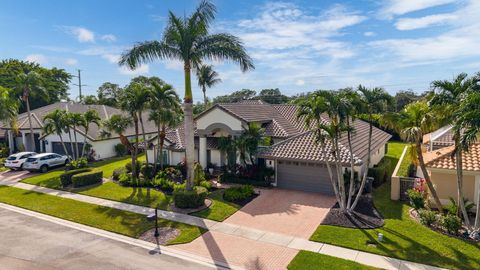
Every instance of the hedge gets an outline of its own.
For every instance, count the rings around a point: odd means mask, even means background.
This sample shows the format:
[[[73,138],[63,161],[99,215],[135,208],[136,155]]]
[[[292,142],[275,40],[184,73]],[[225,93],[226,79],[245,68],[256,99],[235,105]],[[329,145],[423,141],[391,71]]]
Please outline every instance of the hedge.
[[[206,188],[197,186],[192,191],[188,191],[183,189],[179,190],[175,190],[173,193],[173,197],[174,201],[176,207],[181,208],[195,208],[199,207],[203,205],[208,193]]]
[[[103,171],[93,171],[89,172],[86,172],[74,175],[72,178],[72,181],[73,187],[79,187],[91,185],[99,183],[102,183],[103,177]]]
[[[252,180],[253,179],[240,178],[232,174],[225,173],[218,176],[218,181],[221,183],[229,183],[246,184],[258,187],[270,187],[271,183],[266,181]]]
[[[242,185],[244,186],[237,187],[233,187],[227,188],[224,192],[223,196],[226,201],[234,202],[244,200],[254,195],[254,190],[253,186],[249,185]]]
[[[89,172],[93,169],[87,168],[81,168],[83,169],[79,169],[67,171],[64,173],[60,175],[60,180],[63,187],[70,186],[72,183],[72,178],[73,176],[81,173]]]

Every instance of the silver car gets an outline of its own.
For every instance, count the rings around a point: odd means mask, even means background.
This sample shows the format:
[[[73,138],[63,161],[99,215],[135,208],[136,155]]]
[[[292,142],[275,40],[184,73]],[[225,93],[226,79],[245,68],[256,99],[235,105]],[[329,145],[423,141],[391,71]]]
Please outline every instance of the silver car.
[[[18,152],[20,153],[13,154],[8,157],[5,161],[5,167],[14,170],[21,170],[23,169],[23,165],[27,158],[37,154],[38,153],[32,152]]]
[[[30,171],[37,171],[46,172],[50,169],[56,167],[63,166],[68,164],[69,160],[68,156],[65,156],[53,153],[43,153],[32,156],[27,159],[23,165],[23,169]]]

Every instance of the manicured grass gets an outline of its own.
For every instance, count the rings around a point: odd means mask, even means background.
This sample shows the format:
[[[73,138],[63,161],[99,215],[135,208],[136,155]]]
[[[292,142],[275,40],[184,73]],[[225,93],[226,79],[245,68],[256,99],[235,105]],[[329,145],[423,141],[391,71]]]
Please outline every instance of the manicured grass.
[[[290,263],[287,268],[290,270],[329,270],[333,269],[338,270],[373,270],[378,268],[372,267],[347,260],[330,256],[308,251],[300,251]]]
[[[388,165],[387,170],[388,175],[391,176],[395,168],[404,149],[404,147],[408,145],[408,144],[401,142],[389,142],[388,145],[388,151],[385,155],[385,160],[388,161]]]
[[[10,187],[0,186],[0,202],[16,206],[60,218],[128,236],[138,238],[143,232],[154,227],[154,222],[147,221],[145,216],[140,214],[87,203],[26,190]],[[189,242],[201,235],[205,230],[194,226],[161,219],[159,219],[159,225],[163,227],[169,227],[178,228],[181,232],[179,236],[175,239],[171,240],[168,244],[176,244]]]
[[[399,169],[397,173],[398,176],[408,177],[409,176],[409,172],[408,172],[410,164],[412,164],[412,157],[410,153],[409,154],[411,148],[410,147],[412,146],[408,146],[407,152],[406,152]]]
[[[238,205],[230,202],[225,201],[223,198],[223,190],[218,190],[210,193],[209,197],[212,201],[212,205],[207,209],[191,214],[191,215],[203,218],[214,220],[219,222],[223,221],[233,214],[242,207]]]
[[[472,243],[444,235],[419,224],[410,219],[408,211],[410,208],[408,204],[390,200],[390,184],[387,183],[375,190],[373,194],[376,207],[383,215],[385,219],[385,224],[382,228],[368,230],[358,229],[351,229],[333,226],[320,225],[309,240],[317,241],[388,256],[416,262],[438,266],[453,269],[480,269],[480,243]],[[380,243],[376,242],[378,233],[384,234],[385,241]],[[378,247],[372,247],[367,245],[367,241],[375,242]]]

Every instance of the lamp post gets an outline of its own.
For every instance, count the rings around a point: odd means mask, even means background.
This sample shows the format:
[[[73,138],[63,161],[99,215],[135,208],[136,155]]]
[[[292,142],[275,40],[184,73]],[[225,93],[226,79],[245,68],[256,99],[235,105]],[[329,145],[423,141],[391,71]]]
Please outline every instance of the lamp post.
[[[154,237],[157,238],[159,237],[158,224],[158,209],[156,206],[155,211],[155,230]]]

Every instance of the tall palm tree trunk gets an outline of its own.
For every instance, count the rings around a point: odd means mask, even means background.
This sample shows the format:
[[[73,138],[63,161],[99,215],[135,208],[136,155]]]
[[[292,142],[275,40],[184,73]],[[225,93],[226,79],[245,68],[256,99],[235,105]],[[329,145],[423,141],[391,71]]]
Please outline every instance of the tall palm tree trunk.
[[[160,147],[159,151],[160,166],[163,171],[164,166],[163,159],[163,152],[165,136],[165,126],[163,126],[162,129],[159,141],[159,145]]]
[[[75,155],[74,146],[72,138],[71,129],[72,128],[68,127],[70,129],[68,130],[70,145],[70,149],[72,154],[72,158],[75,159]]]
[[[466,210],[464,202],[463,187],[463,161],[462,152],[459,146],[459,139],[455,139],[456,149],[455,153],[456,161],[456,165],[457,187],[457,199],[459,207],[457,211],[457,215],[459,215],[459,212],[462,212],[465,224],[468,230],[471,231],[471,228],[469,219],[468,214]]]
[[[138,137],[139,133],[138,119],[136,115],[134,115],[135,136],[136,143],[133,149],[132,156],[132,173],[133,177],[137,178],[138,174],[137,169],[136,171],[137,156],[138,152],[139,136]]]
[[[85,155],[86,146],[87,142],[87,135],[89,130],[88,127],[88,122],[85,129],[84,143],[83,141],[81,156],[83,158]]]
[[[185,63],[184,69],[185,77],[185,86],[184,109],[184,119],[186,158],[186,169],[187,173],[186,190],[193,190],[194,168],[193,169],[194,162],[194,157],[195,153],[194,146],[193,108],[192,104],[193,100],[191,85],[191,72],[190,63]]]
[[[154,158],[153,156],[154,162],[154,169],[155,173],[157,172],[157,168],[158,152],[158,148],[160,144],[160,127],[159,123],[156,123],[157,127],[157,143],[156,148],[154,145]]]
[[[68,151],[63,139],[61,135],[61,133],[59,134],[57,134],[60,138],[61,143],[64,150],[67,155],[68,153]]]
[[[440,212],[443,212],[443,208],[438,196],[438,195],[432,183],[424,162],[422,150],[421,146],[421,142],[417,139],[416,146],[416,150],[420,166],[426,182],[430,192],[435,201],[435,203],[437,207]]]
[[[75,151],[76,159],[80,158],[79,157],[79,155],[78,142],[77,137],[76,126],[74,126],[74,133],[75,147],[76,153]]]
[[[321,142],[322,155],[325,157],[325,161],[327,169],[330,179],[331,183],[333,187],[335,196],[337,201],[339,204],[340,206],[340,197],[336,182],[333,176],[332,168],[331,167],[326,150],[326,146],[324,142]]]
[[[31,144],[30,146],[29,144],[29,151],[34,152],[36,148],[36,147],[34,139],[33,128],[32,124],[30,107],[29,98],[28,89],[25,89],[25,93],[27,93],[26,98],[27,116],[28,114],[29,128],[30,130],[29,137]],[[25,146],[24,146],[25,148],[27,147]]]
[[[367,156],[367,160],[365,168],[365,170],[363,173],[362,179],[359,190],[357,194],[353,203],[349,209],[350,211],[354,210],[357,204],[359,199],[363,192],[363,190],[365,186],[367,175],[371,160],[371,145],[373,129],[372,120],[372,116],[373,115],[369,114],[369,130],[368,141]]]
[[[479,231],[480,229],[480,196],[477,196],[476,207],[476,216],[475,220],[474,229],[475,231]],[[480,192],[480,190],[477,190],[477,192]]]
[[[355,181],[354,176],[354,163],[353,148],[351,140],[351,136],[350,123],[349,117],[347,117],[347,129],[348,127],[347,136],[348,144],[350,155],[350,179],[348,196],[347,203],[347,209],[350,209],[351,203],[351,199],[354,194]]]
[[[206,94],[206,87],[204,86],[203,85],[202,89],[204,100],[204,105],[207,106],[208,102],[208,100]]]
[[[345,196],[345,186],[344,179],[342,171],[341,156],[340,158],[338,139],[338,135],[336,135],[336,137],[334,141],[335,157],[336,161],[336,165],[338,189],[340,195],[340,199],[341,203],[340,208],[341,210],[345,210],[346,203]]]
[[[138,113],[141,127],[143,136],[144,146],[145,156],[148,164],[148,155],[147,148],[148,150],[148,145],[145,132],[143,121],[142,113],[140,112]]]

